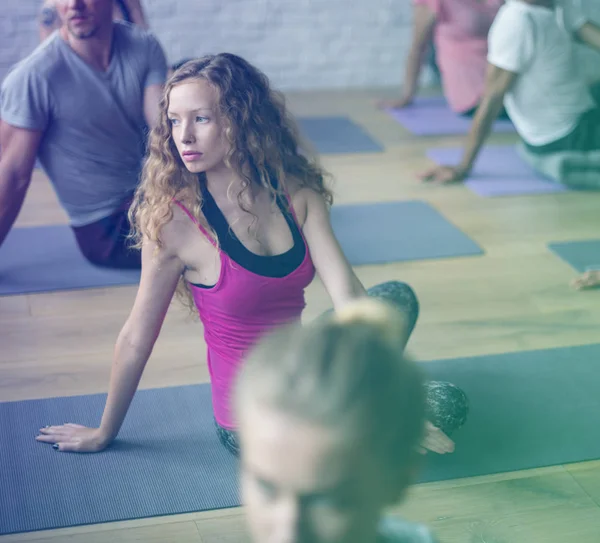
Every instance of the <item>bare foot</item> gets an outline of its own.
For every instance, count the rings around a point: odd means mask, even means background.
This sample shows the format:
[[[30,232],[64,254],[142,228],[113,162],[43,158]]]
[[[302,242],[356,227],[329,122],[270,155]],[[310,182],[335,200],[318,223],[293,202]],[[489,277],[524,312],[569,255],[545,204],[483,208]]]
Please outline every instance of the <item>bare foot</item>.
[[[586,272],[571,283],[574,288],[578,290],[584,290],[593,288],[600,287],[600,270],[591,270]]]

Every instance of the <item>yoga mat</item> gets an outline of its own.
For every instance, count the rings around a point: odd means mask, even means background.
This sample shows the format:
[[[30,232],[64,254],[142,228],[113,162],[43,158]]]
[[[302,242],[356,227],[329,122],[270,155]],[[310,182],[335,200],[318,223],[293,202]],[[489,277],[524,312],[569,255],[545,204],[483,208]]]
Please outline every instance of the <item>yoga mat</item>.
[[[334,232],[347,258],[352,265],[360,265],[475,255],[483,254],[482,249],[472,240],[427,203],[419,201],[404,201],[354,205],[332,206],[331,219]]]
[[[0,429],[3,445],[0,450],[0,534],[66,527],[234,507],[240,504],[236,459],[219,443],[214,426],[209,385],[197,385],[140,391],[136,394],[117,441],[105,451],[95,454],[58,453],[50,445],[36,442],[34,438],[42,426],[72,422],[93,426],[99,425],[106,396],[98,395],[5,403],[0,403]]]
[[[453,436],[456,446],[454,454],[441,456],[428,453],[420,481],[424,482],[476,476],[586,461],[600,458],[600,439],[598,420],[600,409],[600,344],[436,361],[422,364],[432,379],[450,381],[461,387],[470,399],[470,415],[466,425]]]
[[[520,158],[514,146],[487,146],[482,149],[478,156],[474,168],[464,184],[479,196],[486,197],[525,195],[566,192],[568,189],[564,186],[547,179],[536,172]],[[427,157],[440,165],[457,165],[463,157],[464,148],[435,148],[427,151]]]
[[[106,451],[92,455],[60,453],[33,439],[41,426],[72,421],[88,425],[99,424],[106,395],[98,395],[4,403],[0,403],[0,431],[5,445],[0,450],[0,534],[38,530],[233,507],[239,504],[236,461],[219,442],[214,429],[209,387],[205,384],[139,391],[136,395],[117,441]],[[454,435],[457,450],[449,455],[427,454],[420,481],[437,481],[585,461],[600,458],[600,440],[598,436],[598,414],[600,410],[600,344],[575,347],[426,362],[421,364],[432,379],[452,381],[469,395],[471,410],[467,424]]]
[[[413,134],[420,136],[447,135],[455,135],[468,134],[472,123],[471,118],[461,116],[451,110],[443,97],[419,97],[410,105],[401,109],[387,109],[387,113]],[[497,120],[493,126],[493,132],[504,133],[516,132],[513,125],[509,120]]]
[[[575,241],[551,243],[547,247],[557,256],[570,265],[581,274],[589,269],[600,269],[600,240],[584,240],[582,241]]]
[[[138,284],[140,272],[136,270],[113,270],[97,267],[91,264],[81,255],[72,230],[64,225],[25,228],[13,228],[0,248],[0,296],[111,286]]]
[[[319,153],[326,154],[367,153],[380,152],[384,150],[383,146],[372,138],[364,129],[346,117],[307,117],[297,119],[302,134],[306,139],[311,141]]]

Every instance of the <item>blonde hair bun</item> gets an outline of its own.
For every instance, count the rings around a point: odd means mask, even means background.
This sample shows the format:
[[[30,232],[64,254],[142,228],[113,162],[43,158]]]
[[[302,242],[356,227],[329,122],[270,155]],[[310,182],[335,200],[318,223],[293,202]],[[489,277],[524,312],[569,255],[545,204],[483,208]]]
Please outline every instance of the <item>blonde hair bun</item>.
[[[403,314],[395,309],[392,305],[386,302],[372,298],[365,297],[348,303],[335,313],[334,321],[341,325],[349,325],[360,324],[369,326],[379,331],[383,339],[393,344],[401,343],[405,345],[406,341],[408,323]]]

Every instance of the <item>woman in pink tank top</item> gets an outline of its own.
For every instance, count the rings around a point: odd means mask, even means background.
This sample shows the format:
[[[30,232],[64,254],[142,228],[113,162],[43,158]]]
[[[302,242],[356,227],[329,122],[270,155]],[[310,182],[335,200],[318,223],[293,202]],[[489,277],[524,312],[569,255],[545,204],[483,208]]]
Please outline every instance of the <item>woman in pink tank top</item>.
[[[487,69],[487,37],[492,23],[504,0],[414,0],[413,38],[406,64],[402,96],[399,100],[383,101],[382,107],[401,108],[410,104],[416,94],[425,53],[432,37],[435,48],[435,60],[440,73],[445,96],[451,109],[459,114],[472,115],[476,109],[483,95],[485,78]]]
[[[305,305],[304,290],[318,273],[337,310],[350,301],[368,295],[345,257],[333,233],[328,213],[332,197],[324,182],[325,173],[306,151],[300,152],[298,132],[285,107],[283,98],[271,89],[266,76],[237,55],[221,54],[187,62],[169,79],[160,106],[159,125],[152,131],[147,159],[130,214],[133,234],[142,255],[142,271],[138,293],[131,313],[118,338],[106,405],[99,429],[68,425],[43,428],[38,440],[54,444],[58,451],[96,452],[106,447],[118,434],[175,292],[192,309],[197,310],[204,327],[216,427],[221,441],[235,454],[238,443],[230,407],[231,388],[246,353],[271,329],[299,320]],[[418,303],[413,290],[405,283],[391,282],[369,289],[369,294],[390,300],[407,316],[407,341],[418,316]]]

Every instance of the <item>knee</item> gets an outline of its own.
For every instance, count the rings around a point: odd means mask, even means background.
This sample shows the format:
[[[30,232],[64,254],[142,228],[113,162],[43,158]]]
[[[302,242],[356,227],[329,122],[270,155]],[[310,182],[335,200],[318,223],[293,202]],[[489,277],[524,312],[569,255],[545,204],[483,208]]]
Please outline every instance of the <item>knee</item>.
[[[410,308],[412,312],[418,313],[419,307],[419,303],[418,298],[413,288],[406,283],[398,281],[389,281],[377,285],[368,289],[368,294],[372,296],[381,298],[390,302],[395,305]]]
[[[102,246],[91,243],[79,243],[79,247],[82,254],[88,262],[96,266],[105,267],[109,264],[110,260],[110,255],[106,248]]]
[[[469,409],[469,401],[467,396],[463,390],[457,386],[451,383],[442,381],[431,381],[426,383],[425,388],[427,417],[433,424],[449,436],[454,432],[464,425],[468,417]]]

